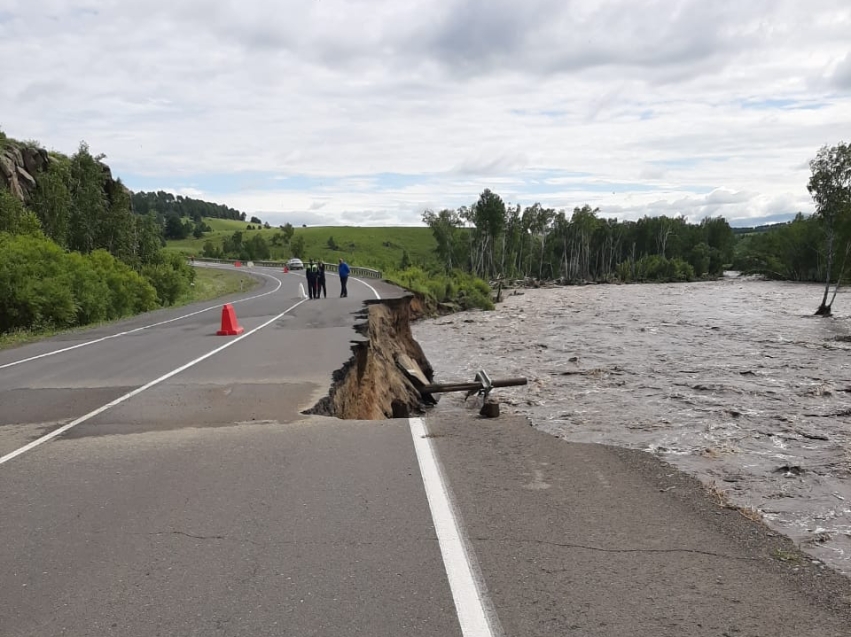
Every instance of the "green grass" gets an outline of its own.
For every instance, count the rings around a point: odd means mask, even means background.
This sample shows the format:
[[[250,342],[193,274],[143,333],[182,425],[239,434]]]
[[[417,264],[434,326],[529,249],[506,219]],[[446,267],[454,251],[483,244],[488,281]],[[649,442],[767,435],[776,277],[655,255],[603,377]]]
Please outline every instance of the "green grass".
[[[175,303],[172,308],[198,302],[207,301],[243,291],[247,291],[259,284],[258,280],[242,272],[229,271],[206,268],[197,268],[194,285],[189,293]],[[40,330],[20,330],[0,335],[0,350],[9,349],[63,334],[69,334],[107,325],[114,322],[102,322],[65,330],[48,329]]]
[[[204,221],[211,227],[213,231],[224,231],[230,233],[240,230],[244,230],[249,225],[255,225],[242,221],[229,219],[209,218],[204,218]]]
[[[257,279],[241,272],[214,269],[210,268],[197,268],[195,281],[190,293],[178,302],[176,306],[209,300],[252,289],[259,283]]]
[[[406,250],[411,264],[426,266],[435,262],[436,243],[429,227],[364,227],[331,226],[325,227],[295,228],[294,239],[299,236],[305,237],[306,258],[320,259],[329,262],[336,262],[341,256],[351,265],[386,270],[398,267]],[[208,218],[204,220],[214,230],[200,239],[191,238],[177,241],[169,241],[166,248],[188,255],[202,256],[204,243],[209,240],[219,247],[224,238],[236,231],[243,231],[243,240],[247,240],[259,232],[270,245],[272,252],[272,260],[286,260],[293,256],[288,246],[271,246],[272,237],[281,231],[277,228],[246,231],[248,223],[239,221]],[[328,246],[328,241],[332,236],[339,250],[331,250]]]

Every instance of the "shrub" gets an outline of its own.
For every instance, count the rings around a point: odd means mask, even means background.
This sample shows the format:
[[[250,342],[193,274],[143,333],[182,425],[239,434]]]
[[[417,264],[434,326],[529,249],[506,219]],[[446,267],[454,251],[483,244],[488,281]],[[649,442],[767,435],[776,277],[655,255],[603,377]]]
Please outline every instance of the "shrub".
[[[66,252],[55,243],[41,236],[0,234],[0,332],[24,329],[68,328],[121,317],[153,309],[158,306],[156,292],[142,276],[104,251],[96,251],[88,255]]]
[[[147,265],[142,267],[142,274],[154,288],[160,305],[167,306],[172,305],[189,292],[190,285],[195,281],[195,270],[186,261],[184,257],[178,254],[170,253],[164,255],[161,262]]]
[[[491,297],[492,292],[488,283],[470,274],[457,270],[448,273],[440,271],[429,272],[418,266],[414,266],[403,270],[392,270],[385,273],[385,279],[408,290],[418,294],[431,303],[454,303],[464,310],[473,309],[492,310],[494,306]]]

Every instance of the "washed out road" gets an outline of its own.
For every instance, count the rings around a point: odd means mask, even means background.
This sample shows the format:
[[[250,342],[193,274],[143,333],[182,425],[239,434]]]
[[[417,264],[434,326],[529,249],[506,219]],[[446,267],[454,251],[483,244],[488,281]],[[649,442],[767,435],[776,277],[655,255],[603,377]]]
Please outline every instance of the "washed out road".
[[[354,316],[364,300],[398,292],[379,282],[349,281],[349,298],[340,299],[337,279],[329,275],[327,299],[303,300],[299,294],[302,274],[256,269],[264,284],[233,299],[244,337],[216,337],[221,303],[166,311],[0,353],[0,636],[355,635],[489,636],[494,635],[848,635],[848,582],[809,563],[775,560],[786,545],[762,528],[707,501],[693,483],[648,457],[595,446],[571,445],[533,430],[520,420],[481,421],[447,402],[426,419],[355,422],[301,415],[327,391],[332,372],[348,358]]]

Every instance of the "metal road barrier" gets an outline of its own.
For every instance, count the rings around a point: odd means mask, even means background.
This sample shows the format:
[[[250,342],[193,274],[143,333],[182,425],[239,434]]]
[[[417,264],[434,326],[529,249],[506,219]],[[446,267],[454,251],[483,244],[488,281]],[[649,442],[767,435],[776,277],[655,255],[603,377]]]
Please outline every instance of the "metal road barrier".
[[[350,263],[350,276],[378,279],[382,279],[383,275],[381,271],[352,265]],[[246,262],[246,267],[250,267],[249,263],[254,266],[265,267],[282,268],[288,264],[282,261],[256,261],[252,262]],[[192,262],[232,264],[238,260],[230,259],[219,259],[200,257],[195,257],[189,260]],[[325,263],[326,271],[336,273],[338,264],[334,263]]]

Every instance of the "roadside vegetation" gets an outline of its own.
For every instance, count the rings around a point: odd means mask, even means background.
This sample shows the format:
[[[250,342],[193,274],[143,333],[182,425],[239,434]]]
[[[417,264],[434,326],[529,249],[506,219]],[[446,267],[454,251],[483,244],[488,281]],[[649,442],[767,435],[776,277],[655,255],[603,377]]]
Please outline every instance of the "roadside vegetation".
[[[205,301],[249,290],[258,285],[257,279],[241,272],[228,271],[200,268],[195,270],[196,275],[193,282],[188,288],[174,303],[174,307]],[[101,326],[130,315],[122,315],[117,317],[74,327],[63,327],[52,324],[35,325],[28,328],[16,328],[0,333],[0,350],[15,347],[61,334],[65,334],[95,326]],[[156,303],[151,309],[157,309]]]
[[[486,281],[457,269],[447,272],[436,270],[427,271],[418,266],[412,266],[402,270],[389,270],[384,275],[385,279],[418,295],[425,302],[427,313],[450,312],[460,310],[481,309],[490,310],[494,308],[491,287]]]
[[[0,184],[0,337],[13,333],[39,334],[96,324],[179,303],[191,293],[196,273],[180,255],[164,252],[163,224],[156,214],[133,214],[130,193],[118,179],[114,180],[102,156],[93,156],[84,142],[73,156],[46,152],[33,142],[18,142],[2,135],[3,180]]]

